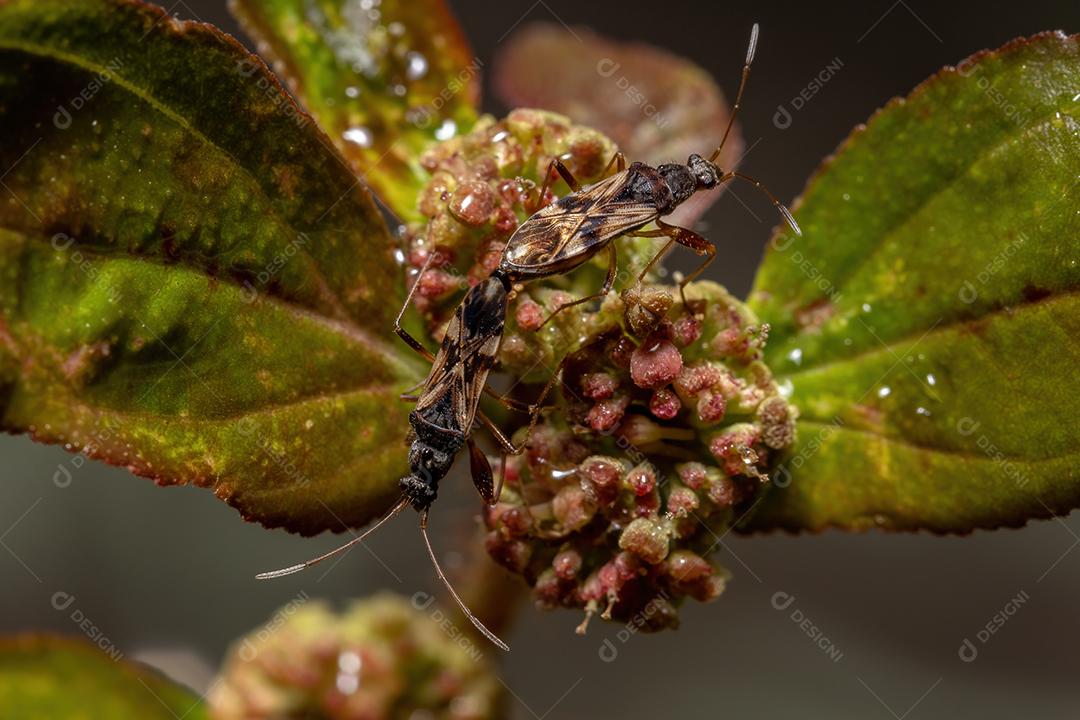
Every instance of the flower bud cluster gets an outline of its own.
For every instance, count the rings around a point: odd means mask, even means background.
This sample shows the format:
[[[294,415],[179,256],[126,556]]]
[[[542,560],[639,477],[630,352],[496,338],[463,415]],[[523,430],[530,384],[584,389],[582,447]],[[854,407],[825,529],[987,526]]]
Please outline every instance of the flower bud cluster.
[[[316,717],[331,720],[358,720],[380,717],[428,717],[452,720],[481,720],[499,716],[500,686],[483,656],[488,648],[456,626],[425,597],[408,600],[387,592],[354,604],[345,614],[337,615],[322,603],[297,601],[282,608],[267,624],[236,643],[228,654],[222,672],[209,697],[213,717],[219,720]]]
[[[486,511],[487,550],[500,564],[525,577],[541,607],[574,607],[628,621],[648,609],[646,626],[654,630],[677,624],[677,606],[687,597],[707,602],[721,593],[727,573],[710,559],[732,522],[754,505],[776,453],[793,443],[796,416],[761,359],[769,328],[714,282],[699,282],[686,287],[686,304],[676,288],[653,284],[655,273],[638,282],[638,274],[665,240],[623,238],[616,240],[620,268],[614,292],[601,302],[574,305],[545,322],[560,307],[596,291],[604,281],[606,252],[567,276],[555,276],[520,287],[510,305],[499,359],[501,370],[518,381],[514,391],[521,400],[533,401],[537,386],[551,377],[568,355],[554,403],[531,437],[526,454],[508,460],[501,502]],[[616,148],[603,135],[551,113],[519,109],[500,122],[484,117],[472,132],[437,145],[421,158],[432,179],[417,204],[427,223],[408,228],[403,239],[412,282],[433,251],[438,254],[417,288],[422,313],[436,338],[462,295],[453,291],[484,279],[498,264],[507,241],[527,216],[556,200],[551,190],[540,192],[551,159],[557,156],[584,185],[601,178]],[[565,193],[561,180],[551,186]]]
[[[524,455],[508,459],[507,482],[498,504],[486,512],[487,550],[496,561],[527,579],[541,608],[574,607],[624,622],[647,616],[646,630],[673,627],[678,623],[677,607],[686,597],[705,602],[719,596],[728,574],[710,559],[733,521],[750,507],[768,479],[769,462],[794,440],[796,410],[786,402],[760,356],[768,332],[745,307],[714,283],[697,283],[687,288],[688,306],[673,302],[677,289],[645,285],[608,298],[596,313],[582,312],[579,331],[590,338],[565,366],[558,413],[551,412],[533,433]]]

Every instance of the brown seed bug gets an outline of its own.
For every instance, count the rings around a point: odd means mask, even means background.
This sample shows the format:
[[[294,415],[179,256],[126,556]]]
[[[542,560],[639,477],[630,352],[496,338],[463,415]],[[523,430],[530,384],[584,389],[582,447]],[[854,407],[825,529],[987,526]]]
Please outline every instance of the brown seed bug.
[[[606,247],[609,253],[609,269],[601,292],[559,306],[544,322],[548,322],[559,312],[575,305],[606,296],[615,282],[617,261],[613,240],[619,236],[668,237],[668,243],[645,266],[638,278],[639,283],[656,262],[676,243],[708,257],[678,285],[685,306],[684,287],[701,274],[716,257],[716,248],[710,241],[688,229],[664,223],[660,218],[669,214],[698,191],[714,188],[734,179],[747,181],[766,194],[797,235],[802,232],[788,209],[757,180],[736,171],[724,171],[714,164],[720,154],[738,112],[756,49],[759,27],[754,23],[734,107],[720,144],[708,159],[695,154],[690,156],[686,165],[671,163],[653,167],[637,161],[627,167],[624,154],[617,152],[604,174],[615,168],[616,173],[584,189],[559,159],[554,159],[548,168],[539,197],[543,201],[556,171],[573,191],[534,214],[519,226],[508,242],[498,269],[517,284],[568,272],[582,264]],[[645,231],[640,229],[654,221],[658,229]]]
[[[498,500],[507,463],[503,461],[497,485],[488,458],[471,438],[471,429],[476,418],[490,431],[506,453],[515,454],[522,452],[527,442],[515,446],[479,408],[480,395],[488,393],[513,409],[530,412],[529,433],[535,425],[541,404],[559,376],[558,370],[533,405],[527,405],[497,394],[487,386],[487,378],[496,360],[501,343],[511,284],[505,275],[497,271],[469,291],[455,311],[438,353],[434,356],[402,327],[401,320],[419,284],[420,277],[426,272],[437,253],[433,251],[418,275],[395,322],[395,331],[407,344],[433,364],[418,396],[404,395],[403,399],[415,401],[416,405],[409,417],[411,425],[409,459],[410,473],[399,481],[403,496],[385,515],[366,531],[336,549],[300,564],[257,575],[257,579],[271,579],[298,572],[338,554],[359,543],[393,517],[410,505],[418,512],[422,537],[437,574],[462,611],[479,631],[500,648],[508,650],[508,646],[483,625],[456,593],[438,563],[427,533],[428,513],[437,496],[439,482],[446,476],[462,447],[468,446],[473,483],[487,505],[493,505]]]

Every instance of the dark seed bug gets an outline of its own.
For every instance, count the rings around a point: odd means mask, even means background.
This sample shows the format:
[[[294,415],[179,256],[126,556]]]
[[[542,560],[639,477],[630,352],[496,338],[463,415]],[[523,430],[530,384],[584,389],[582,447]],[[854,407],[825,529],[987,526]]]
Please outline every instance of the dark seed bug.
[[[437,574],[463,612],[480,632],[503,650],[509,647],[481,623],[456,593],[438,563],[427,533],[428,513],[437,496],[439,483],[446,476],[462,448],[468,446],[473,483],[486,504],[494,504],[500,493],[506,465],[503,461],[497,485],[488,458],[470,437],[473,424],[477,419],[490,431],[505,452],[516,455],[523,450],[528,439],[516,447],[479,408],[480,395],[488,393],[511,408],[530,412],[529,433],[535,425],[541,404],[558,377],[557,371],[533,405],[527,405],[497,394],[487,386],[487,380],[500,348],[511,289],[511,281],[499,270],[470,289],[454,313],[438,353],[434,356],[402,327],[401,320],[415,293],[420,279],[437,253],[432,252],[413,285],[395,324],[395,332],[416,351],[432,362],[432,367],[418,395],[402,397],[417,403],[410,413],[411,443],[408,455],[410,473],[398,482],[403,496],[385,515],[370,528],[347,543],[323,555],[293,566],[258,575],[258,579],[270,579],[298,572],[338,554],[359,543],[410,504],[418,512],[422,537]]]
[[[708,159],[696,154],[690,156],[686,164],[669,163],[653,167],[637,161],[627,167],[624,154],[616,153],[604,174],[613,169],[617,172],[584,189],[559,159],[552,160],[538,198],[544,198],[556,171],[573,191],[535,213],[519,226],[508,242],[498,269],[516,284],[565,273],[579,266],[606,247],[609,254],[609,269],[601,292],[562,305],[548,316],[546,323],[559,312],[575,305],[604,297],[612,288],[616,275],[617,260],[613,240],[620,236],[667,237],[669,242],[647,264],[638,278],[640,282],[660,257],[678,243],[707,258],[678,285],[685,306],[684,287],[701,274],[716,257],[716,248],[710,241],[689,229],[667,224],[661,220],[698,191],[714,188],[737,178],[749,182],[767,195],[796,234],[802,235],[798,225],[786,207],[757,180],[736,171],[724,171],[714,164],[720,155],[738,112],[756,49],[759,27],[754,23],[734,107],[720,144]],[[643,226],[656,222],[657,229],[642,231]]]

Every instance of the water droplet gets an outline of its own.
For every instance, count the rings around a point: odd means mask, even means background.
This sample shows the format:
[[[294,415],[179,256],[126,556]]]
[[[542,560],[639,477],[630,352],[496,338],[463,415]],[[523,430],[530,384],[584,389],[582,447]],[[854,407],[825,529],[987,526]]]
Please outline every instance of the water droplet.
[[[793,384],[790,378],[784,378],[778,385],[778,392],[782,398],[787,399],[792,396],[794,388]]]
[[[343,672],[351,674],[358,674],[361,668],[362,661],[359,655],[352,651],[345,651],[339,654],[338,663],[339,669]]]
[[[336,680],[336,686],[338,691],[344,695],[350,695],[356,692],[359,686],[359,679],[356,675],[344,673],[338,673]]]
[[[397,37],[404,35],[406,29],[403,23],[396,21],[394,21],[388,24],[387,29],[388,33],[392,36]]]
[[[371,147],[373,140],[371,131],[364,127],[353,127],[346,130],[343,134],[345,140],[358,146],[363,148],[367,148]]]
[[[507,130],[502,130],[494,135],[491,139],[491,142],[500,142],[506,139],[510,134]]]
[[[336,688],[343,694],[349,695],[356,692],[359,686],[359,677],[362,666],[362,659],[355,651],[344,651],[339,654],[338,661],[339,672],[336,678]]]
[[[888,397],[891,393],[891,388],[888,386],[883,386],[878,390],[877,394],[879,398],[883,398]]]
[[[842,343],[846,346],[851,346],[853,342],[851,338],[845,338]]]
[[[845,201],[849,201],[850,199],[850,194],[848,193],[843,193],[841,198]]]
[[[926,379],[927,383],[931,386],[935,386],[936,384],[936,379],[934,375],[928,373],[926,377]]]
[[[446,118],[435,131],[434,135],[438,140],[443,141],[448,140],[456,135],[457,128],[456,124],[452,119]]]
[[[353,86],[349,86],[345,88],[345,93],[348,98],[357,98],[360,94],[360,88]]]
[[[396,84],[392,87],[392,91],[396,96],[403,97],[407,94],[407,89],[405,85],[398,83],[400,84]]]
[[[868,303],[863,303],[861,307],[861,308],[864,313],[868,313],[872,311],[872,306]]]
[[[931,411],[921,406],[916,408],[916,413],[923,416],[928,417],[931,415]]]
[[[407,63],[406,70],[406,77],[410,80],[418,80],[426,75],[429,67],[427,59],[421,54],[415,51],[410,51],[406,56]]]

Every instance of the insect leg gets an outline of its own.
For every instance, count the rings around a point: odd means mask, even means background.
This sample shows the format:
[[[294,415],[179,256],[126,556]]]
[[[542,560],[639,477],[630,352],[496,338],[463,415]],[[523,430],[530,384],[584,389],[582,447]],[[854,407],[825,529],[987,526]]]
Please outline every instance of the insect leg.
[[[529,404],[509,397],[499,393],[490,387],[490,385],[485,385],[484,391],[488,396],[493,398],[501,404],[511,410],[529,413],[533,411],[533,406]]]
[[[491,466],[485,454],[470,437],[467,441],[470,458],[470,466],[471,474],[474,485],[487,506],[494,504],[498,497],[501,490],[501,476],[498,489],[496,489]]]
[[[626,157],[620,150],[614,154],[611,160],[605,168],[601,176],[604,177],[608,177],[611,173],[613,166],[617,172],[622,172],[627,168]]]
[[[429,268],[437,253],[433,248],[421,269],[408,293],[404,303],[396,318],[394,328],[395,333],[414,350],[430,362],[434,362],[434,355],[402,327],[401,321],[414,296],[424,274]]]
[[[632,233],[631,236],[636,237],[652,238],[665,236],[669,237],[668,242],[652,257],[639,274],[638,279],[639,284],[643,281],[645,277],[655,264],[672,248],[676,241],[662,229],[647,231],[640,231]]]
[[[688,229],[668,224],[658,220],[656,230],[640,232],[634,234],[643,237],[652,237],[667,236],[669,241],[647,264],[637,279],[641,282],[653,265],[676,243],[692,249],[696,254],[707,256],[700,266],[683,279],[679,284],[679,290],[684,308],[688,308],[685,296],[684,289],[687,284],[695,279],[709,266],[716,256],[716,248],[711,242],[698,234]]]
[[[521,454],[527,446],[529,439],[543,409],[543,402],[561,376],[562,371],[569,358],[565,356],[531,408],[531,413],[525,438],[519,446],[515,446],[495,424],[481,411],[477,411],[477,417],[488,430],[505,452],[514,455]]]
[[[541,323],[540,327],[542,327],[552,320],[558,313],[571,307],[594,300],[603,298],[610,292],[617,274],[617,254],[614,244],[609,242],[607,246],[609,257],[609,265],[607,275],[604,284],[599,292],[561,305],[555,310]]]
[[[581,188],[580,184],[574,177],[568,168],[557,158],[553,158],[546,171],[539,195],[537,199],[536,206],[538,209],[551,186],[553,179],[553,169],[564,180],[573,192],[578,192]]]

